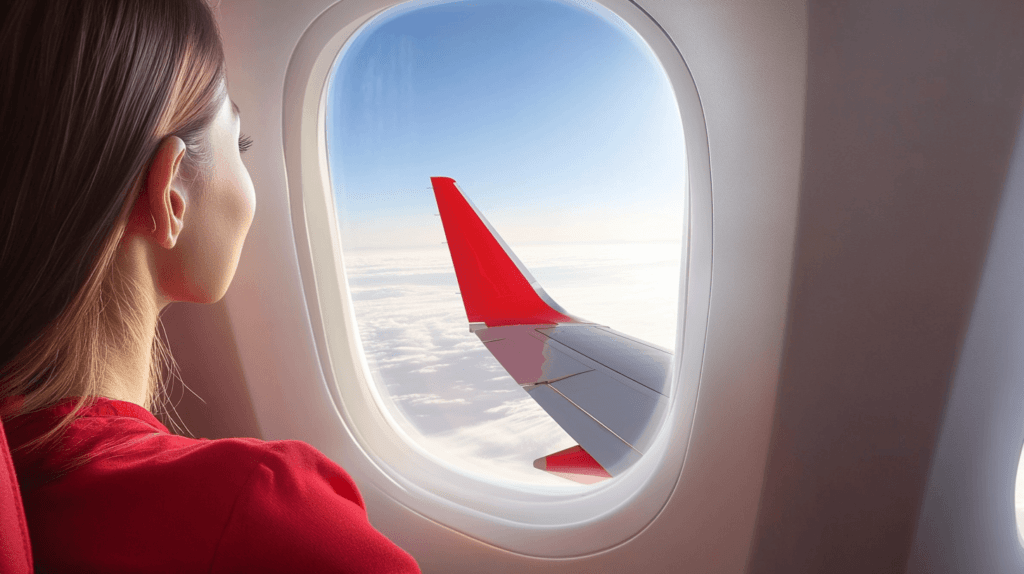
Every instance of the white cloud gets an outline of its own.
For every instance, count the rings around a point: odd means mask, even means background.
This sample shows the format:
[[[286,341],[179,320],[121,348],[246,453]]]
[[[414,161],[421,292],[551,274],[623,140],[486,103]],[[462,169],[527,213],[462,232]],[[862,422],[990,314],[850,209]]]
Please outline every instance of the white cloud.
[[[407,402],[413,404],[442,405],[440,404],[468,404],[467,400],[462,398],[450,399],[445,399],[436,394],[420,393],[413,393],[404,395],[392,396],[392,400],[398,403]]]
[[[449,364],[439,363],[440,364],[435,364],[411,371],[413,373],[418,373],[422,374],[429,373],[433,373],[437,372],[441,368],[449,366]]]
[[[532,399],[526,398],[514,401],[486,410],[490,414],[501,414],[499,418],[460,428],[436,435],[423,437],[424,444],[436,455],[470,472],[538,484],[565,485],[569,484],[566,480],[536,469],[532,466],[534,459],[568,448],[576,444]]]

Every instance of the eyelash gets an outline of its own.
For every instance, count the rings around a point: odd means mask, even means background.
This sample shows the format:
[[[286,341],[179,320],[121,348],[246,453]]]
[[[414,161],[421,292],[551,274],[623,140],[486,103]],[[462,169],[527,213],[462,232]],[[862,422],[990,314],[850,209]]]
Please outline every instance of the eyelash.
[[[244,153],[251,147],[253,143],[253,139],[249,136],[244,134],[241,134],[238,141],[239,152]]]

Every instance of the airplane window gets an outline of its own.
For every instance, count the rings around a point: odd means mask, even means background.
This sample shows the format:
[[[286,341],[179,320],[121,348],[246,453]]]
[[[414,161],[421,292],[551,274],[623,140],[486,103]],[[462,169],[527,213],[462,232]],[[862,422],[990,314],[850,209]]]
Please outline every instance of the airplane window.
[[[665,72],[640,36],[609,10],[589,2],[548,0],[409,2],[378,15],[347,43],[334,66],[327,92],[326,139],[345,268],[362,344],[373,379],[405,432],[434,455],[464,472],[490,479],[553,485],[589,484],[617,474],[636,461],[657,430],[672,391],[668,375],[675,346],[686,193],[684,141],[677,103]]]

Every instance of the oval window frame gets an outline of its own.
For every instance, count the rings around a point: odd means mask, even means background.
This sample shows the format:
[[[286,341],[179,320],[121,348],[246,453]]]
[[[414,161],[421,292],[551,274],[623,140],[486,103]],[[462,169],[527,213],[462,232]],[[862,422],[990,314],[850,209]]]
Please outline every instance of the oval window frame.
[[[325,124],[328,81],[343,48],[375,17],[407,1],[351,0],[333,4],[311,23],[296,46],[288,66],[284,86],[283,146],[292,221],[304,293],[321,369],[345,434],[362,456],[343,462],[362,488],[372,487],[406,508],[475,539],[517,554],[548,558],[566,558],[592,554],[623,543],[640,533],[662,510],[678,484],[687,452],[702,369],[710,303],[712,260],[712,192],[708,139],[703,111],[694,81],[676,45],[644,9],[626,0],[603,0],[591,2],[621,18],[648,44],[671,82],[684,128],[687,194],[678,322],[670,408],[650,452],[624,474],[590,488],[565,490],[480,479],[461,472],[425,451],[400,431],[402,425],[384,406],[363,355],[345,272],[328,164]],[[595,9],[586,2],[571,2],[581,9]]]

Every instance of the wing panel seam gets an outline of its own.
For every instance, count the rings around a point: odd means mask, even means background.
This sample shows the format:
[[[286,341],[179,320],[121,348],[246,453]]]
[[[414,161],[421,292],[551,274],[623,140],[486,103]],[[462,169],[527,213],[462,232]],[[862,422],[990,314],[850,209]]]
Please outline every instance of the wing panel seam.
[[[602,427],[634,451],[641,455],[645,454],[631,444],[620,436],[607,426],[560,391],[555,386],[548,385],[550,389],[554,391],[565,399],[571,404],[593,420]]]
[[[619,375],[663,397],[668,398],[668,396],[646,384],[631,377],[595,358],[590,355],[579,350],[545,333],[541,333],[539,329],[535,331],[539,333],[563,347],[570,349],[581,356],[586,358]]]
[[[614,369],[584,353],[557,340],[535,329],[531,330],[548,342],[551,348],[591,368],[591,370],[599,371],[634,391],[648,396],[657,400],[668,399],[668,396]]]
[[[525,387],[523,388],[543,385],[548,385],[565,380],[569,378],[584,374],[586,373],[595,372],[596,369],[590,369],[578,373],[574,373],[556,378],[543,381],[539,381],[534,383],[528,383],[520,386]]]

